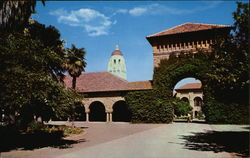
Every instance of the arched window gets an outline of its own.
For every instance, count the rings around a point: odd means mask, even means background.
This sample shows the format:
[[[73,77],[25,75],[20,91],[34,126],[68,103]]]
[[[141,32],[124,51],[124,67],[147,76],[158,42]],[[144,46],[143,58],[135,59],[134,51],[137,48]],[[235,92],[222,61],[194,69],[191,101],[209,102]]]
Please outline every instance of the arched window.
[[[121,60],[119,58],[118,62],[120,65]]]
[[[114,64],[116,64],[116,59],[114,59]]]
[[[195,97],[194,100],[194,106],[201,106],[202,104],[202,99],[199,97]]]
[[[180,99],[183,101],[189,103],[189,101],[187,97],[184,97]]]

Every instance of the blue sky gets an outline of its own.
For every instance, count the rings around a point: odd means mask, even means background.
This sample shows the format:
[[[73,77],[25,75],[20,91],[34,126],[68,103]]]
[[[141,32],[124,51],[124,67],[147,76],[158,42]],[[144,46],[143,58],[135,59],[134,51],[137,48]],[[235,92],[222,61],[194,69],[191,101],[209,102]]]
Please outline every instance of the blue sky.
[[[31,17],[43,24],[55,26],[60,32],[62,40],[66,40],[66,47],[70,47],[72,43],[78,47],[82,47],[86,49],[87,55],[86,54],[87,63],[86,72],[96,72],[107,71],[107,65],[111,54],[115,49],[115,45],[118,44],[126,60],[128,81],[132,81],[151,80],[153,73],[153,60],[152,49],[145,37],[152,34],[156,33],[187,22],[216,24],[233,25],[232,13],[236,8],[236,3],[233,1],[116,1],[118,2],[110,1],[47,1],[45,7],[39,2],[37,6],[37,13]],[[184,83],[195,81],[190,79]]]

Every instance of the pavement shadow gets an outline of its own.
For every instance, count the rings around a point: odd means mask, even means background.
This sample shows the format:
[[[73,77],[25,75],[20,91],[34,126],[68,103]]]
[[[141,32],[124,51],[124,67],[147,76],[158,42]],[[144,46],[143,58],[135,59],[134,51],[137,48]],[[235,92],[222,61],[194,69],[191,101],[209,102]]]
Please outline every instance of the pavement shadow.
[[[184,136],[180,137],[186,141],[185,144],[185,148],[191,150],[206,151],[223,152],[223,151],[227,152],[236,153],[237,156],[244,157],[249,157],[249,131],[209,131],[205,133],[192,133],[195,135],[189,136]]]
[[[67,140],[63,138],[63,131],[57,131],[49,133],[47,132],[39,131],[32,133],[22,133],[14,129],[6,129],[0,128],[0,152],[6,152],[12,150],[18,149],[25,150],[31,150],[46,147],[51,147],[63,149],[72,147],[72,145],[80,142],[84,142],[86,140],[77,140],[79,141],[73,140]]]

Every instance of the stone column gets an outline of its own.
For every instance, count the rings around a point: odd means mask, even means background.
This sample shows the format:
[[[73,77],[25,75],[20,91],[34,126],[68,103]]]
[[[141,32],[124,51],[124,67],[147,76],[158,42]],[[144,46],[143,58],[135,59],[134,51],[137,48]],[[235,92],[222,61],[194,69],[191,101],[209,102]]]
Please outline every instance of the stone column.
[[[89,112],[86,112],[86,122],[89,122]]]
[[[112,122],[112,112],[110,112],[110,117],[109,120],[110,118],[109,122]]]
[[[106,122],[109,122],[109,114],[110,113],[106,112]]]

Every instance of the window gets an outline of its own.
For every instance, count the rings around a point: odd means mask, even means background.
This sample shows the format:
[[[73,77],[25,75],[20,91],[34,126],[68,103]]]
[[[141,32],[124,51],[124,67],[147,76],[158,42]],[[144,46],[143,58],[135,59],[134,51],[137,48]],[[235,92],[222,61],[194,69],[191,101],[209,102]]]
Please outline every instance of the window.
[[[201,106],[202,104],[202,99],[199,97],[195,97],[194,100],[194,106]]]
[[[187,97],[184,97],[180,99],[183,101],[189,103],[189,101]]]
[[[116,59],[114,59],[114,64],[116,64]]]
[[[119,59],[118,62],[119,63],[122,61]]]

